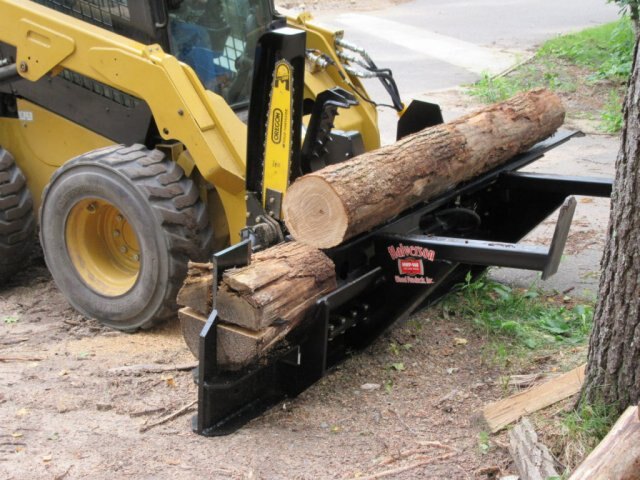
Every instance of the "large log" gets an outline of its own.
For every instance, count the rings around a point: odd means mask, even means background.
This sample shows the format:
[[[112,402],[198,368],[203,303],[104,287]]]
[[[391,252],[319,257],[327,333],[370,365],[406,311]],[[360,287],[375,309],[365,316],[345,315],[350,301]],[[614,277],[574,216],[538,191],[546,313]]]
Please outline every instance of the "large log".
[[[405,138],[396,143],[301,177],[287,190],[283,206],[285,222],[291,234],[296,240],[318,248],[329,248],[385,222],[416,203],[426,200],[499,165],[554,133],[563,124],[565,111],[559,98],[549,91],[539,89],[518,95],[507,101],[490,106],[449,123],[426,129]]]
[[[628,407],[606,436],[581,465],[574,471],[569,480],[640,480],[640,411],[638,406]]]

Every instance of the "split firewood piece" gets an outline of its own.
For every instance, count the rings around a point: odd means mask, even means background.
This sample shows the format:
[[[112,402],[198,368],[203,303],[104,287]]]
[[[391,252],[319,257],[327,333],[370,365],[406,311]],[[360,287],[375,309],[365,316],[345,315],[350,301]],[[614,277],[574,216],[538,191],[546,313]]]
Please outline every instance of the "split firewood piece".
[[[335,266],[331,260],[321,251],[296,242],[286,242],[253,255],[250,266],[225,272],[218,294],[217,305],[219,316],[225,323],[237,325],[257,332],[274,324],[285,325],[288,332],[302,319],[309,308],[320,298],[336,288]]]
[[[212,292],[213,286],[212,263],[203,263],[189,262],[187,275],[182,287],[177,296],[177,304],[184,306],[189,307],[202,314],[207,316],[211,313],[212,305]]]
[[[584,380],[585,364],[537,386],[488,405],[483,410],[483,416],[492,433],[496,432],[525,415],[539,410],[571,396],[579,392]]]
[[[287,191],[283,205],[285,222],[291,234],[296,240],[318,248],[329,248],[385,222],[417,203],[430,199],[503,163],[553,134],[563,124],[565,111],[560,99],[553,93],[542,88],[517,95],[510,100],[489,106],[451,122],[426,129],[404,138],[396,143],[300,177]]]
[[[591,453],[583,463],[574,471],[569,480],[607,480],[611,479],[626,480],[640,480],[640,411],[638,406],[631,406],[625,411],[602,441]]]

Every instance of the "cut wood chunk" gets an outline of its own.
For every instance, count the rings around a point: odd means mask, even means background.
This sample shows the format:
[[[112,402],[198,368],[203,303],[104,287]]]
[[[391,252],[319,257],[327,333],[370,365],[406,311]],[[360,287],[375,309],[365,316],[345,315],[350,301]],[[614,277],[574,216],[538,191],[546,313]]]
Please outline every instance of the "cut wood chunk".
[[[550,477],[559,477],[554,464],[553,458],[545,445],[539,442],[536,432],[528,419],[525,416],[509,433],[510,444],[509,449],[517,469],[522,479],[531,480],[546,480]]]
[[[317,299],[336,288],[335,268],[332,261],[321,251],[296,242],[289,242],[267,249],[253,256],[250,266],[225,272],[222,285],[219,290],[217,307],[220,317],[226,322],[257,331],[268,327],[276,322],[281,325],[285,324],[289,330],[295,326]]]
[[[488,405],[483,410],[483,416],[493,434],[523,416],[551,405],[579,392],[584,380],[585,364],[545,383]]]
[[[212,296],[213,280],[212,271],[213,267],[211,263],[203,263],[189,262],[187,276],[177,297],[177,303],[182,306],[190,307],[200,313],[208,316],[212,308]]]
[[[640,422],[638,405],[627,409],[621,416],[606,436],[581,465],[574,471],[569,480],[640,480]]]
[[[218,366],[226,370],[237,370],[256,362],[260,358],[264,356],[284,334],[285,327],[269,327],[260,332],[251,331],[232,325],[220,323],[217,328],[217,356]],[[179,310],[179,317],[184,330],[186,324],[190,330],[201,331],[208,318],[188,307]],[[189,346],[192,352],[197,356],[198,349],[196,337],[191,336],[194,340]]]
[[[296,240],[318,248],[329,248],[385,222],[418,202],[430,199],[503,163],[554,133],[563,124],[565,112],[559,97],[547,90],[539,89],[518,95],[507,101],[493,105],[449,123],[429,128],[404,138],[396,143],[300,177],[287,191],[283,205],[285,222],[291,234]]]

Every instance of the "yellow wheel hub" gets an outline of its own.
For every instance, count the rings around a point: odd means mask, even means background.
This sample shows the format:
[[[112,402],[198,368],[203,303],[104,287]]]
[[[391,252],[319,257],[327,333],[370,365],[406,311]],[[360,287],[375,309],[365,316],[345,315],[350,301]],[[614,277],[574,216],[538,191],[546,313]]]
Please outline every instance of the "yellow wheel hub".
[[[66,224],[66,244],[69,255],[79,275],[88,286],[101,295],[114,297],[124,294],[133,287],[139,275],[141,258],[138,240],[135,232],[123,214],[111,203],[101,199],[92,198],[79,201],[69,213]]]

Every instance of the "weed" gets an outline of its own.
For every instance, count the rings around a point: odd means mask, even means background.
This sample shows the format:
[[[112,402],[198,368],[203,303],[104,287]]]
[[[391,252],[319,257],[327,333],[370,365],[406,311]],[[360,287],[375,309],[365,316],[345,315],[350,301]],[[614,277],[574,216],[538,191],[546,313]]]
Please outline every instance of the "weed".
[[[622,100],[619,94],[615,91],[611,91],[607,102],[604,107],[601,117],[601,123],[600,127],[603,132],[613,134],[618,133],[622,129],[624,122],[622,107]]]
[[[623,17],[617,21],[595,27],[585,29],[575,33],[560,36],[545,42],[538,52],[539,58],[553,58],[562,59],[576,65],[586,67],[593,71],[593,78],[599,79],[626,78],[631,73],[632,59],[635,37],[631,23],[628,17]]]
[[[395,363],[390,364],[389,368],[395,371],[400,372],[405,370],[406,368],[404,364],[405,363],[399,362]]]
[[[389,394],[392,392],[393,388],[393,380],[389,379],[384,382],[384,388],[387,394]]]
[[[570,308],[547,301],[534,289],[516,289],[493,281],[483,276],[474,281],[468,273],[465,283],[461,285],[458,293],[446,300],[443,307],[448,313],[463,316],[471,320],[495,340],[499,338],[516,340],[520,344],[531,349],[551,344],[567,344],[572,345],[584,343],[590,331],[593,309],[591,305],[580,305]],[[500,358],[500,347],[505,359],[511,353],[508,348],[501,348],[499,342],[496,346],[496,355]]]
[[[485,72],[479,81],[469,87],[469,94],[476,97],[485,103],[495,103],[506,99],[524,89],[517,80],[509,77],[493,77],[488,73]]]
[[[563,446],[563,463],[569,466],[574,466],[589,454],[608,432],[617,418],[616,409],[601,402],[591,405],[584,404],[576,410],[566,414],[560,423],[561,439]]]
[[[489,451],[491,447],[490,446],[490,440],[489,435],[486,431],[481,431],[478,435],[478,446],[479,450],[482,455],[486,455]]]
[[[8,324],[14,324],[18,322],[19,318],[18,316],[12,315],[7,315],[9,316],[4,316],[2,319],[3,323]]]

